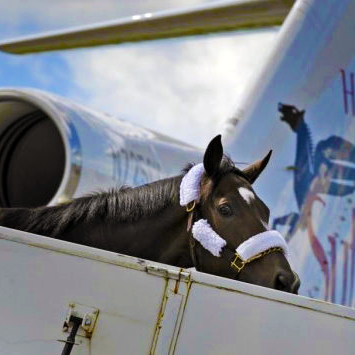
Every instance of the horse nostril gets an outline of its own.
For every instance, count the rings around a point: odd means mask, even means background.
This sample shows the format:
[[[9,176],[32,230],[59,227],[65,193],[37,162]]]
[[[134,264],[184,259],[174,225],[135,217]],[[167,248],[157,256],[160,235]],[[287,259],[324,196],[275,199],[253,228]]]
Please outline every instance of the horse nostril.
[[[282,291],[286,291],[287,289],[288,284],[286,276],[283,274],[281,273],[277,275],[275,281],[275,289]]]
[[[274,288],[278,290],[292,293],[297,294],[298,289],[300,285],[300,281],[297,275],[298,274],[293,274],[290,278],[291,274],[283,272],[279,272],[276,276],[275,281]]]
[[[298,294],[298,290],[300,286],[301,282],[300,283],[300,279],[297,273],[293,271],[293,272],[295,278],[291,288],[291,292],[295,294]]]

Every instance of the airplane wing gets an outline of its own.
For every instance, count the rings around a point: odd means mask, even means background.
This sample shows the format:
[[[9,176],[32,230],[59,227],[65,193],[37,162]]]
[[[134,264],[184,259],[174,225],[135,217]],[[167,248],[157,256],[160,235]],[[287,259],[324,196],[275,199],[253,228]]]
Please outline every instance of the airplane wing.
[[[0,42],[0,50],[14,54],[22,54],[104,45],[151,40],[183,36],[200,35],[209,33],[280,25],[293,5],[294,0],[252,0],[234,1],[221,1],[214,3],[182,10],[167,11],[156,13],[148,13],[131,17],[89,26],[78,27],[67,30],[24,37],[12,40]]]

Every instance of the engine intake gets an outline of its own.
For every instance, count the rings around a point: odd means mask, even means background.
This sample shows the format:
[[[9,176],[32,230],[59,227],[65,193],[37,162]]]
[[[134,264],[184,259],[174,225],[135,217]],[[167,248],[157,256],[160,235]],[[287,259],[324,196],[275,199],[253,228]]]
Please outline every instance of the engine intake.
[[[13,100],[0,100],[0,207],[34,207],[48,204],[57,192],[63,177],[65,166],[65,147],[59,131],[55,124],[45,112],[32,104],[28,102]]]
[[[139,126],[93,110],[64,98],[35,89],[10,89],[0,89],[0,207],[36,207],[46,205],[54,205],[67,202],[74,198],[90,193],[124,185],[135,186],[178,174],[181,167],[189,161],[201,161],[202,153],[199,149]]]

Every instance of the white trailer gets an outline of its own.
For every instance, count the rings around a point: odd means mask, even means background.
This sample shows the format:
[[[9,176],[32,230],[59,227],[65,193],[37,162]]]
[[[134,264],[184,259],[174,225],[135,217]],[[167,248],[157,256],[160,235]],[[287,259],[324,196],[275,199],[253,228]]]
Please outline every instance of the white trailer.
[[[182,269],[88,247],[0,227],[0,354],[61,354],[72,325],[67,322],[72,314],[84,320],[79,328],[71,354],[81,355],[110,354],[234,354],[355,354],[355,309],[345,307],[210,275],[191,270]]]

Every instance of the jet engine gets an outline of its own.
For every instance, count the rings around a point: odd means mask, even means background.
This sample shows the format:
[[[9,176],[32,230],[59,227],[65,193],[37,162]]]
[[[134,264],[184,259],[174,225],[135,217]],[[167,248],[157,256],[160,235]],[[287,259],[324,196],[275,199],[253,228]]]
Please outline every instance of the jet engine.
[[[200,150],[144,128],[105,114],[99,113],[55,95],[32,89],[5,89],[0,91],[0,207],[31,207],[64,203],[75,197],[91,192],[124,185],[131,185],[135,186],[179,173],[184,163],[201,161],[202,154]]]

